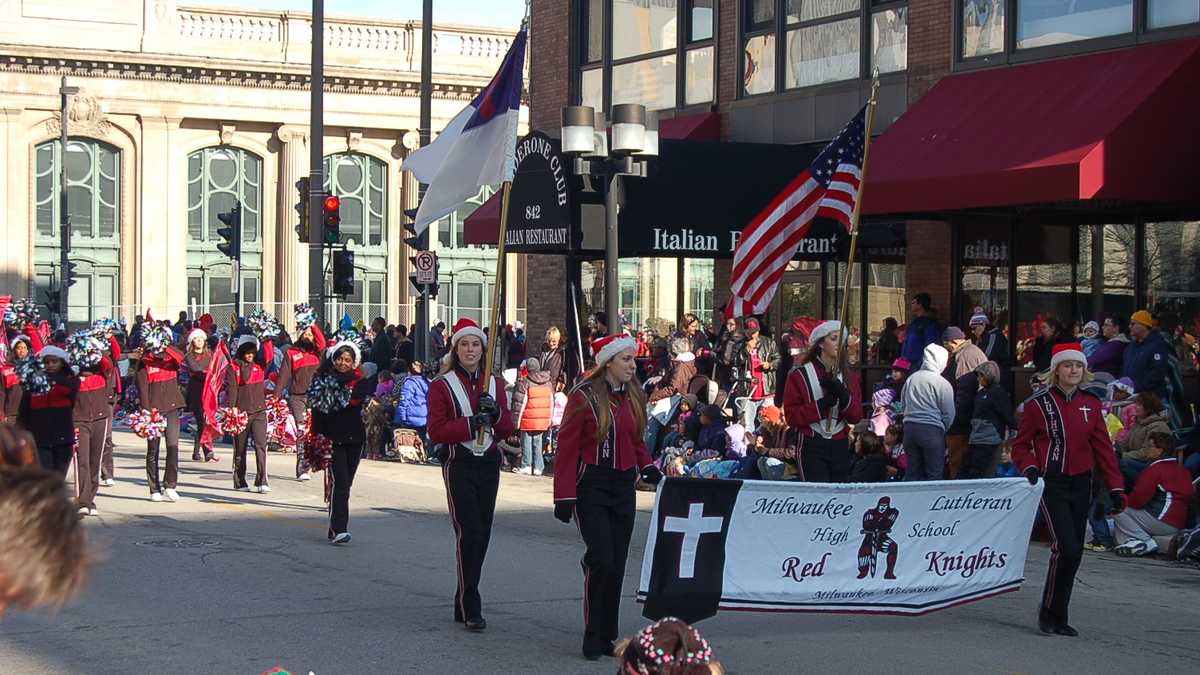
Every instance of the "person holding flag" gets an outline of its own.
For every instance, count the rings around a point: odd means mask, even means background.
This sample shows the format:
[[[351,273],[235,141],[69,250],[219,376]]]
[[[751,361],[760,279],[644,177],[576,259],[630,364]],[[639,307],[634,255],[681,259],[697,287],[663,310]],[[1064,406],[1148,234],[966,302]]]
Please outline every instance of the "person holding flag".
[[[303,426],[308,405],[308,390],[321,363],[321,356],[327,345],[326,339],[317,322],[316,317],[308,305],[303,303],[295,306],[297,327],[300,332],[299,338],[286,350],[276,381],[276,395],[282,398],[283,392],[287,390],[287,403],[298,429],[303,433]],[[310,480],[310,472],[304,452],[297,452],[296,473],[297,480],[306,481]]]
[[[212,353],[208,347],[208,334],[200,328],[194,328],[187,334],[186,345],[185,364],[189,371],[189,378],[185,396],[188,410],[192,413],[196,423],[195,440],[192,461],[217,462],[218,458],[214,455],[211,434],[206,434],[207,422],[203,404],[203,393],[206,387],[208,374],[212,361]]]
[[[861,391],[856,378],[847,376],[837,368],[838,352],[843,333],[840,321],[826,321],[814,328],[810,336],[810,347],[801,364],[797,365],[789,375],[785,390],[784,405],[785,417],[789,425],[798,431],[800,442],[799,466],[802,480],[813,482],[846,482],[849,476],[853,457],[848,440],[849,428],[862,419]]]
[[[439,445],[450,516],[456,537],[458,584],[454,601],[454,618],[472,631],[483,631],[487,625],[481,611],[481,600],[478,588],[490,538],[499,482],[501,454],[496,442],[513,434],[514,424],[507,405],[504,379],[485,372],[483,358],[488,338],[474,321],[463,317],[454,326],[450,349],[439,374],[429,388],[428,433],[432,442]]]
[[[574,518],[587,548],[581,563],[584,571],[584,634],[582,648],[584,657],[592,661],[604,656],[613,656],[614,642],[618,636],[619,605],[629,546],[636,514],[636,482],[639,476],[648,484],[657,484],[662,477],[643,441],[646,424],[646,396],[636,378],[636,341],[629,335],[611,335],[592,342],[597,365],[569,395],[558,437],[554,486],[554,516],[566,524]]]

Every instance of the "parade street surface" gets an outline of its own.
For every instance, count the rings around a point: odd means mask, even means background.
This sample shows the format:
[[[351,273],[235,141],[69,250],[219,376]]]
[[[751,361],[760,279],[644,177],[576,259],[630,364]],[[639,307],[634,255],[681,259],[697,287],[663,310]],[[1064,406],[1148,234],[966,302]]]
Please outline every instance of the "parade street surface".
[[[353,543],[340,548],[328,545],[320,473],[308,484],[289,479],[293,456],[271,454],[272,492],[263,495],[233,491],[228,447],[219,447],[220,464],[181,463],[179,503],[152,503],[146,496],[142,442],[129,433],[117,433],[117,487],[101,489],[101,516],[87,520],[88,531],[106,557],[95,569],[85,594],[54,617],[11,611],[0,626],[0,670],[7,675],[43,673],[129,674],[154,672],[256,674],[278,665],[294,673],[614,673],[615,661],[587,662],[580,657],[581,545],[576,528],[556,522],[551,513],[550,480],[504,474],[482,589],[488,631],[473,635],[451,620],[456,560],[441,475],[437,468],[363,460],[351,498]],[[1079,638],[1049,637],[1037,632],[1036,613],[1049,553],[1046,546],[1032,545],[1025,569],[1029,580],[1021,591],[920,617],[722,612],[698,625],[731,673],[872,672],[1005,673],[1193,672],[1200,659],[1195,627],[1200,624],[1200,581],[1194,571],[1163,561],[1085,553],[1070,611]],[[653,494],[638,493],[639,516],[625,582],[621,632],[628,635],[647,623],[634,599]]]

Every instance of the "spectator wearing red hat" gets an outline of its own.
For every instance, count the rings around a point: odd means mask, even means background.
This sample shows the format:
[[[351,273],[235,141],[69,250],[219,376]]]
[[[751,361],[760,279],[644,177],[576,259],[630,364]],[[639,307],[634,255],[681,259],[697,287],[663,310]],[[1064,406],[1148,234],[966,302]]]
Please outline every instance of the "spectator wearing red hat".
[[[610,335],[592,342],[596,366],[570,394],[558,438],[554,485],[554,516],[566,524],[574,517],[587,548],[582,561],[584,570],[585,622],[582,652],[590,660],[614,655],[614,642],[618,635],[619,603],[636,512],[635,484],[639,475],[646,483],[655,484],[663,477],[643,443],[646,425],[646,397],[636,377],[636,341],[629,335]]]
[[[1070,636],[1079,634],[1068,622],[1068,608],[1075,576],[1081,560],[1090,500],[1093,469],[1097,470],[1109,488],[1114,513],[1123,512],[1126,502],[1122,479],[1101,409],[1101,399],[1079,387],[1092,379],[1080,344],[1067,343],[1054,346],[1050,363],[1050,387],[1026,401],[1012,452],[1013,461],[1033,486],[1040,476],[1044,482],[1041,507],[1051,538],[1051,553],[1048,574],[1039,613],[1039,628],[1043,633]]]
[[[454,325],[450,347],[441,370],[429,389],[428,431],[431,441],[439,446],[451,520],[456,535],[458,583],[454,601],[454,618],[472,631],[483,631],[487,625],[482,615],[479,584],[490,538],[499,482],[501,455],[496,442],[513,434],[514,426],[505,395],[505,383],[502,378],[484,372],[483,360],[488,337],[473,320],[462,318]]]

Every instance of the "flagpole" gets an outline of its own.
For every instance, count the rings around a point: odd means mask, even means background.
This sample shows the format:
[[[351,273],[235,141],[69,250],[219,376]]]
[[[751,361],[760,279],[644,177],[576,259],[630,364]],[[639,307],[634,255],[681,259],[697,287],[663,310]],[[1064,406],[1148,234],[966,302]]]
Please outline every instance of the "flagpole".
[[[843,286],[843,299],[840,307],[839,320],[845,336],[840,336],[837,361],[833,376],[838,376],[844,371],[847,354],[849,331],[847,327],[849,300],[849,286],[856,256],[857,242],[859,234],[860,212],[866,185],[866,178],[871,142],[871,135],[879,85],[877,68],[873,77],[871,95],[868,102],[865,119],[863,161],[859,185],[850,220],[851,240]]]

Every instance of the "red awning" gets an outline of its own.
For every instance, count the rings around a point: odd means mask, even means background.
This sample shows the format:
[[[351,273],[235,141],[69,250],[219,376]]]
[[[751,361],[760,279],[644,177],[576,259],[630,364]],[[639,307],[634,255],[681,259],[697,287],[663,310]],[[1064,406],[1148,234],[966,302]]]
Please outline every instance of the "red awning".
[[[661,119],[659,130],[661,139],[716,141],[720,141],[720,114],[710,112],[669,119]],[[475,210],[464,222],[464,238],[466,244],[483,245],[494,245],[498,242],[502,193],[498,191]]]
[[[900,214],[1083,200],[1122,200],[1148,202],[1196,202],[1200,138],[1195,121],[1200,118],[1200,39],[1187,39],[1024,65],[989,69],[943,78],[872,144],[863,207],[865,215]]]

